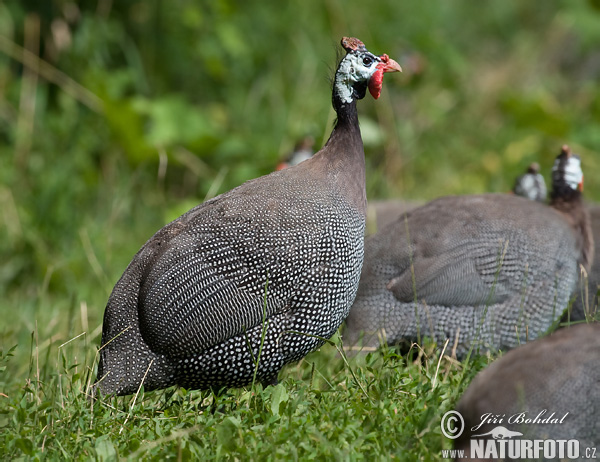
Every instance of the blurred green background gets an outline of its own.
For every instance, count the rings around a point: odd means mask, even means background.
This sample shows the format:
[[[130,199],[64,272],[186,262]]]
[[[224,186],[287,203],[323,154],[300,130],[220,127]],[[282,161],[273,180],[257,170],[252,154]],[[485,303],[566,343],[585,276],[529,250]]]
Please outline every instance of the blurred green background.
[[[538,160],[546,177],[562,143],[569,143],[584,159],[587,198],[600,201],[600,186],[596,172],[600,164],[600,1],[505,0],[485,3],[466,0],[448,0],[433,2],[388,0],[354,1],[326,0],[322,2],[149,0],[35,1],[0,1],[0,323],[0,341],[4,349],[18,343],[16,354],[26,358],[34,341],[42,353],[85,331],[90,345],[98,345],[104,305],[114,284],[134,254],[155,231],[197,203],[272,170],[302,136],[311,135],[319,148],[330,134],[333,118],[330,84],[342,35],[359,36],[373,53],[389,53],[406,71],[386,78],[381,100],[366,98],[358,104],[368,164],[368,198],[431,199],[439,195],[507,191],[528,163]],[[14,373],[28,369],[27,360],[10,362]]]

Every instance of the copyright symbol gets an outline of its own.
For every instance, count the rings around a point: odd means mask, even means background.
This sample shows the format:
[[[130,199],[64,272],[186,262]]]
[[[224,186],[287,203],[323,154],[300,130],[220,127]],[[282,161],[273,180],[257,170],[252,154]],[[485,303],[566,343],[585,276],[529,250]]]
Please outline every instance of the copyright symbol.
[[[450,439],[455,439],[459,437],[463,432],[464,428],[464,420],[462,416],[459,412],[453,410],[445,413],[442,418],[441,423],[441,428],[443,435]]]

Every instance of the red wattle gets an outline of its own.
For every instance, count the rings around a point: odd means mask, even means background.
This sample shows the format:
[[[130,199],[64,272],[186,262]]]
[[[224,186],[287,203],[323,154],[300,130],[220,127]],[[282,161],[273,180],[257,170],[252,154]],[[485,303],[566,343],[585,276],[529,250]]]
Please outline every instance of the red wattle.
[[[378,99],[380,95],[382,88],[383,76],[384,72],[383,69],[378,67],[378,68],[370,79],[368,85],[368,89],[374,99]]]

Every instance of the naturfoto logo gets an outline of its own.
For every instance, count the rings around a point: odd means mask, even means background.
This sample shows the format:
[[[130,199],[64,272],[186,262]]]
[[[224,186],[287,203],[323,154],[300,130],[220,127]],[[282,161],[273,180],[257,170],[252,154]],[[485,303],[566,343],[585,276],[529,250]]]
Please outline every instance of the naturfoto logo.
[[[472,438],[479,437],[487,436],[491,436],[495,439],[506,439],[511,438],[517,436],[522,436],[523,434],[519,432],[512,431],[502,426],[498,426],[489,432],[477,435],[472,435]]]
[[[481,416],[481,422],[477,425],[470,428],[471,432],[476,432],[484,425],[497,425],[489,431],[472,434],[470,441],[469,452],[461,450],[444,450],[442,456],[446,458],[462,459],[467,457],[481,459],[551,459],[558,458],[563,459],[596,458],[596,448],[581,448],[578,439],[523,439],[523,433],[509,429],[499,424],[518,425],[520,429],[528,425],[561,425],[567,418],[569,413],[558,415],[545,409],[535,414],[523,412],[512,415],[486,413]],[[449,411],[442,417],[441,426],[442,432],[448,439],[456,439],[464,432],[464,420],[461,414],[456,411]]]

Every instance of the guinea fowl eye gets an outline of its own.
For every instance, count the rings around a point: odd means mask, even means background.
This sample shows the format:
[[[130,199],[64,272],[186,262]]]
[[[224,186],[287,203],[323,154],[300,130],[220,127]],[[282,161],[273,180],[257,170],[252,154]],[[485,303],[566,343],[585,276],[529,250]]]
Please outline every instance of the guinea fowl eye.
[[[367,56],[363,58],[363,64],[368,67],[373,63],[373,59],[371,57]]]

